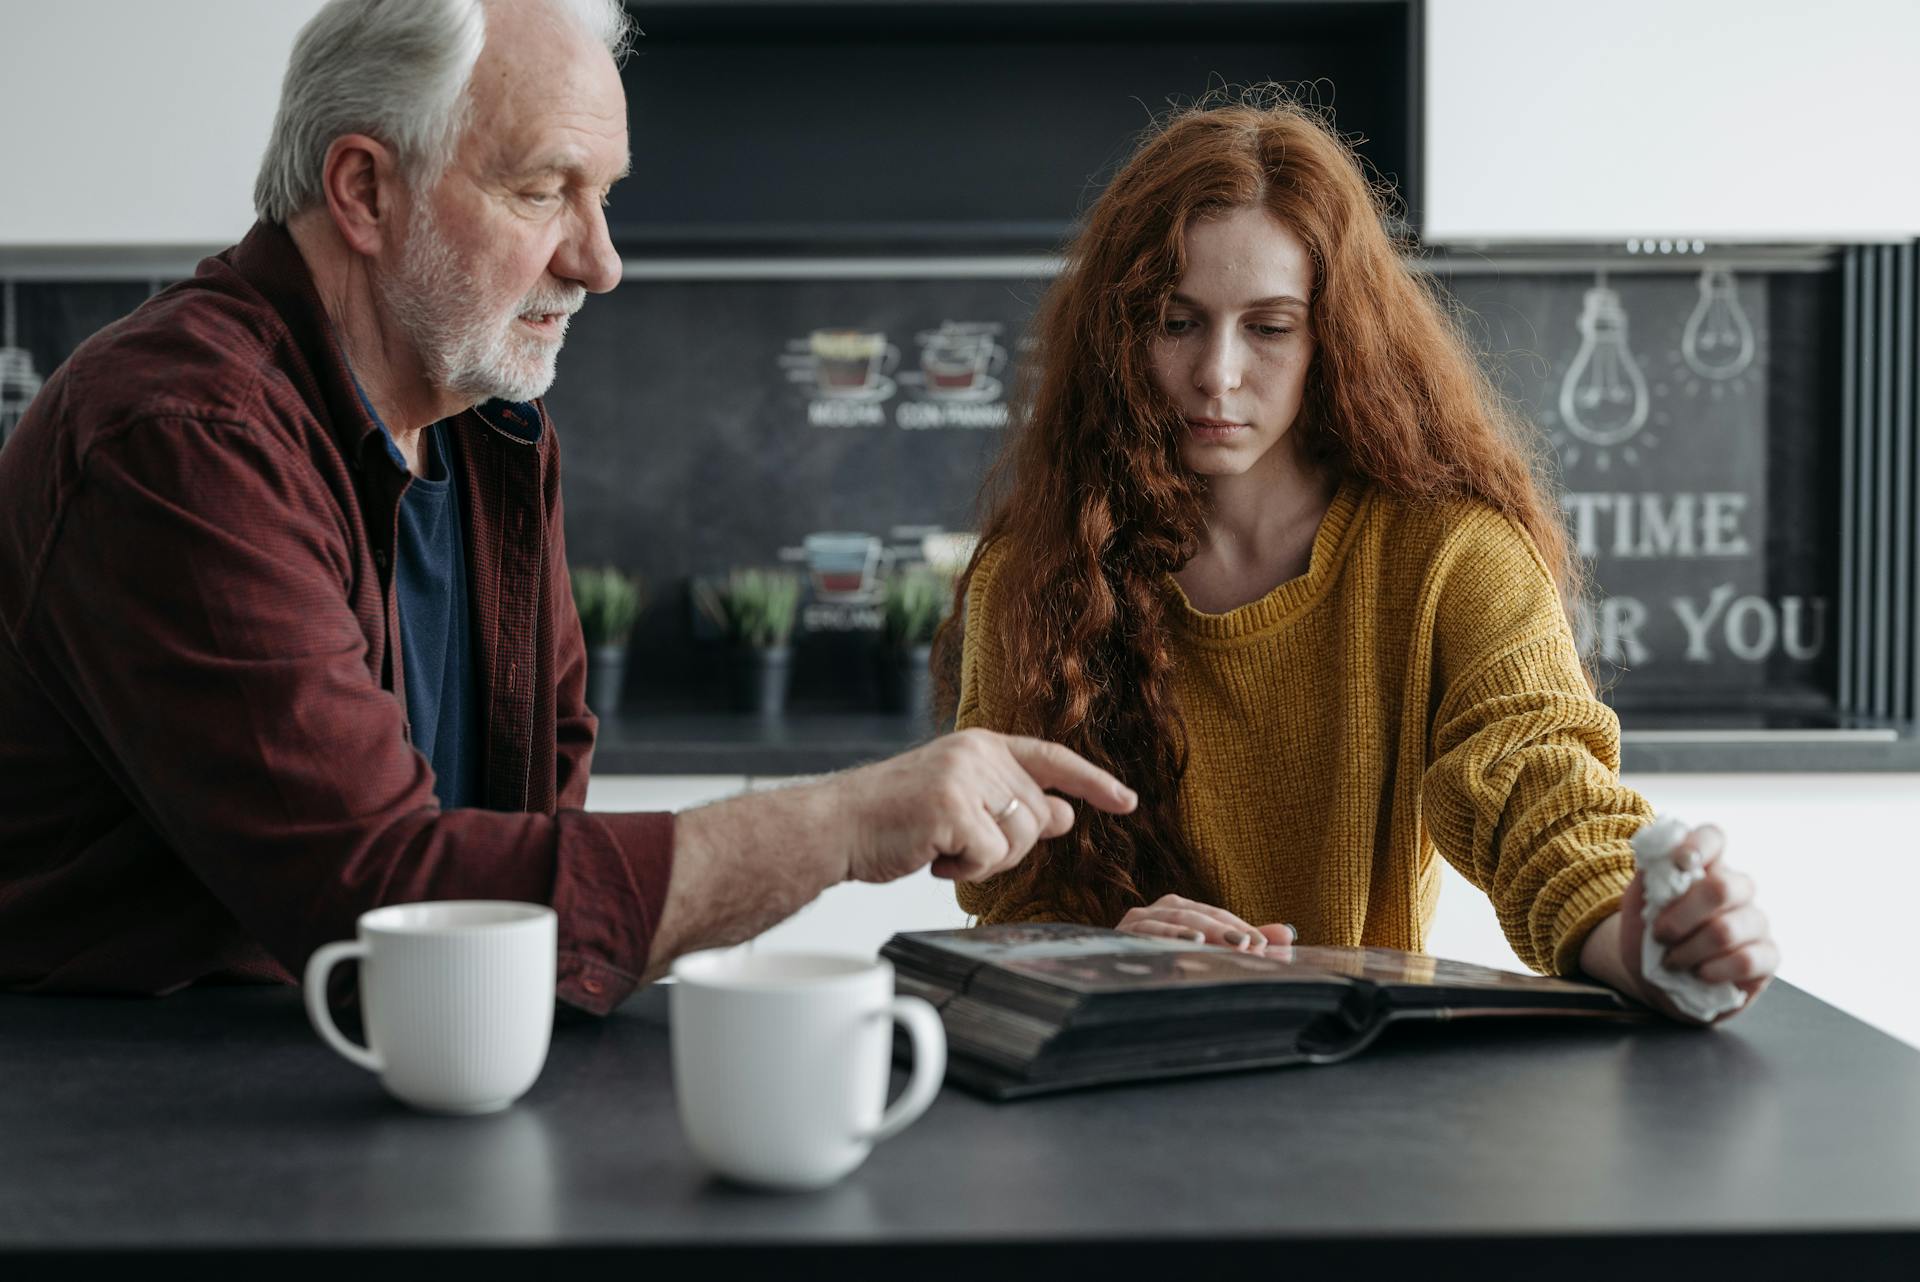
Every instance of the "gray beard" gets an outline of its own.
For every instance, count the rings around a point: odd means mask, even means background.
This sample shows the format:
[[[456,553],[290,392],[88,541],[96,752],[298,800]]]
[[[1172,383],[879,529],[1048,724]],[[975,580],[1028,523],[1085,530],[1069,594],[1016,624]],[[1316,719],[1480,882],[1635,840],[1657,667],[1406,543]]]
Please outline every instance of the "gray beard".
[[[560,342],[548,343],[515,332],[515,317],[533,310],[568,312],[579,305],[579,297],[553,299],[536,290],[503,315],[489,315],[479,284],[444,237],[424,203],[413,209],[398,266],[381,291],[394,319],[421,358],[428,381],[435,389],[477,404],[493,399],[526,402],[544,395],[554,380]],[[561,333],[564,339],[567,318],[563,315]]]

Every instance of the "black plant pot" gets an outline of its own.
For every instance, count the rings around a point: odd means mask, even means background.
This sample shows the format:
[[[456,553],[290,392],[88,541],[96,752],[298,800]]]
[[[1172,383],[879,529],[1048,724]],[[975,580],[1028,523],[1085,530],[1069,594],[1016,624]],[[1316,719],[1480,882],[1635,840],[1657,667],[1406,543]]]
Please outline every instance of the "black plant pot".
[[[785,707],[792,665],[790,645],[766,649],[744,648],[734,650],[729,657],[729,676],[734,707],[739,711],[755,713],[763,717],[774,718],[781,716]]]
[[[589,708],[598,715],[604,716],[617,712],[624,681],[626,649],[624,645],[603,645],[592,647],[588,653],[587,685],[586,698]]]
[[[882,706],[887,711],[905,714],[919,725],[932,725],[932,682],[930,668],[931,645],[908,647],[883,646],[878,652]]]

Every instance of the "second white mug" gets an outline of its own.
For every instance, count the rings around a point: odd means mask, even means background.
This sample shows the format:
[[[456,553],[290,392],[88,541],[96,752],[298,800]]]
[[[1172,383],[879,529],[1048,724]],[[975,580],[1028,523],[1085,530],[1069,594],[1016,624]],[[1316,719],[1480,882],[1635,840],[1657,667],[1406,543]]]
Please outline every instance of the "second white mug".
[[[683,956],[672,967],[671,1032],[676,1098],[684,1131],[697,1156],[714,1171],[740,1182],[787,1190],[821,1189],[858,1168],[876,1143],[896,1134],[917,1119],[936,1096],[944,1074],[947,1048],[940,1016],[930,1004],[915,997],[895,996],[893,968],[889,962],[824,954],[711,951]],[[903,1024],[913,1044],[913,1073],[901,1097],[885,1110],[895,1021]]]

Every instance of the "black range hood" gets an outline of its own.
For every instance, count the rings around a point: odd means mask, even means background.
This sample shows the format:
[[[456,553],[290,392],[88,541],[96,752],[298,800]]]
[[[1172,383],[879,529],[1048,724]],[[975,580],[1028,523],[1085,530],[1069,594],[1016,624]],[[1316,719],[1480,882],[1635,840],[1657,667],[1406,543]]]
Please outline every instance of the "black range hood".
[[[1331,107],[1342,132],[1364,136],[1360,151],[1411,206],[1418,197],[1416,7],[1410,0],[1356,0],[1346,3],[974,3],[748,4],[701,1],[630,6],[645,32],[624,67],[635,174],[615,191],[608,217],[616,243],[626,255],[1030,253],[1054,250],[1152,117],[1220,86],[1272,80],[1297,84],[1303,97]]]

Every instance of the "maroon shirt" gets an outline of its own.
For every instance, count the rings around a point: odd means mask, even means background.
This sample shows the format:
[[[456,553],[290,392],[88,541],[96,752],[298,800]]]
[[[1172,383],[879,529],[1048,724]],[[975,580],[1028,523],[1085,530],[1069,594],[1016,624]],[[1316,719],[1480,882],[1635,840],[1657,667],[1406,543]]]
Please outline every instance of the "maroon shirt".
[[[582,813],[596,723],[583,702],[585,653],[566,575],[557,440],[543,408],[493,404],[457,416],[484,759],[485,809],[440,810],[427,761],[409,744],[393,578],[398,509],[406,479],[360,399],[301,256],[283,227],[259,224],[243,242],[82,345],[44,387],[0,454],[0,989],[163,993],[210,977],[291,981],[318,944],[354,936],[356,915],[381,904],[482,897],[547,903],[559,910],[559,997],[603,1014],[639,982],[671,869],[672,816]]]

